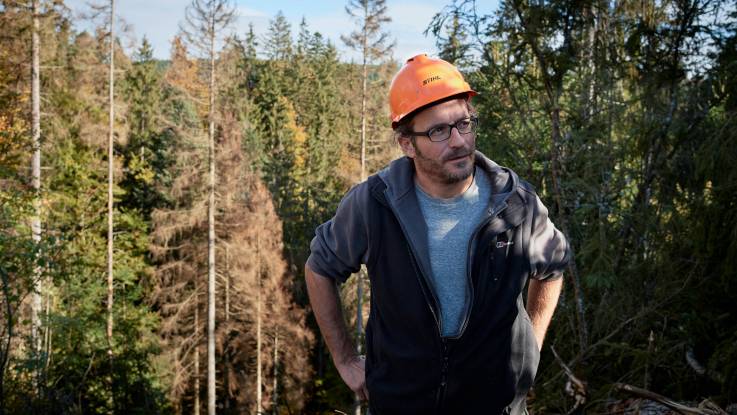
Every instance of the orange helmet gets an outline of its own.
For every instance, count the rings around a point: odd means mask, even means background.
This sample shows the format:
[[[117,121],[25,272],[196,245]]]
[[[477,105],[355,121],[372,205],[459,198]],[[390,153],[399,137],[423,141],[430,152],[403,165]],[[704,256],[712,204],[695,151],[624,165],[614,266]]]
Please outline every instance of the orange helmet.
[[[416,110],[434,102],[456,95],[466,93],[469,97],[478,94],[469,85],[455,66],[441,59],[430,58],[425,53],[410,58],[394,77],[390,87],[389,98],[391,113],[392,128],[395,129],[404,117]]]

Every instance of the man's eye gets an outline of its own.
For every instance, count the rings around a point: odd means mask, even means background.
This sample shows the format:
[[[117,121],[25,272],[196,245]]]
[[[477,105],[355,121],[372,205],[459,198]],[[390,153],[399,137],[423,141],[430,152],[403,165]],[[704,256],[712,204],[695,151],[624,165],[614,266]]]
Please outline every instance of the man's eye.
[[[448,128],[447,124],[446,126],[441,126],[435,127],[431,129],[428,131],[428,135],[432,137],[438,137],[443,136],[445,135]]]
[[[471,120],[469,119],[463,119],[465,120],[461,120],[456,123],[456,128],[460,130],[464,130],[464,131],[468,129],[471,123]]]

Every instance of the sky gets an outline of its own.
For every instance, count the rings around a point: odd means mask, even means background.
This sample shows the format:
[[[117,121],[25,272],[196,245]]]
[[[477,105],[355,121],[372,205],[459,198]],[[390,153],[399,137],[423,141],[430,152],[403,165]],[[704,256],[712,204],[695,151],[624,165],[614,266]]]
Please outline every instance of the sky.
[[[255,33],[260,37],[266,33],[270,21],[281,10],[292,26],[292,32],[295,36],[300,22],[304,16],[311,32],[318,31],[333,42],[337,46],[343,61],[358,60],[359,55],[347,49],[340,39],[340,35],[348,35],[356,26],[344,10],[348,0],[301,1],[273,0],[250,1],[235,0],[238,16],[233,31],[242,36],[248,29],[249,22],[253,24]],[[154,49],[154,57],[161,59],[168,59],[170,54],[170,42],[178,30],[179,23],[183,21],[185,8],[191,2],[187,0],[116,0],[116,14],[132,27],[132,41],[138,45],[145,34]],[[395,40],[394,59],[401,61],[420,53],[437,54],[433,35],[424,36],[423,32],[435,14],[443,10],[453,0],[386,0],[389,15],[393,20],[385,28]],[[88,0],[66,0],[75,18],[89,9]],[[491,13],[497,6],[498,0],[478,1],[480,13]],[[89,29],[92,25],[76,19],[79,30]]]

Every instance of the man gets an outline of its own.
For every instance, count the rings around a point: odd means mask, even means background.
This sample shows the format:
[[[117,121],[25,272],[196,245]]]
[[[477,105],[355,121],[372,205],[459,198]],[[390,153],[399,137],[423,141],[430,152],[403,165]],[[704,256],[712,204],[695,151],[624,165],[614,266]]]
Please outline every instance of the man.
[[[421,55],[410,58],[393,79],[390,91],[392,125],[405,156],[351,190],[342,200],[334,218],[317,228],[305,270],[309,297],[318,323],[342,379],[360,398],[368,400],[372,415],[401,414],[526,413],[525,398],[533,382],[544,337],[558,299],[569,251],[565,237],[554,227],[534,190],[511,170],[499,166],[475,150],[476,114],[469,102],[474,93],[457,69],[445,61]],[[366,357],[357,356],[344,322],[336,285],[358,270],[365,263],[371,282],[371,308],[366,331]],[[529,278],[526,310],[521,293]]]

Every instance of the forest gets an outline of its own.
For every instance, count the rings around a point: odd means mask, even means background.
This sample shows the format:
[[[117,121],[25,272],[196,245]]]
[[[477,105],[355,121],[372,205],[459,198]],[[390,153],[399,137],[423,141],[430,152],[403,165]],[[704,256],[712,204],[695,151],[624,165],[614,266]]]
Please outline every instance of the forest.
[[[131,47],[125,43],[132,28],[115,15],[125,2],[98,0],[83,17],[73,14],[63,0],[0,0],[0,410],[0,414],[190,413],[309,414],[363,413],[338,375],[309,308],[303,273],[315,227],[331,218],[345,192],[401,154],[390,127],[387,93],[393,75],[407,57],[395,55],[386,0],[347,0],[344,13],[355,29],[335,41],[312,29],[307,19],[294,28],[281,12],[272,17],[266,33],[232,33],[236,8],[227,0],[191,0],[167,60],[157,59],[146,37]],[[526,402],[531,414],[677,413],[737,414],[737,102],[737,2],[720,0],[502,0],[492,14],[481,13],[475,0],[450,0],[427,24],[425,35],[435,40],[438,56],[458,66],[479,95],[472,100],[479,114],[478,149],[498,163],[513,169],[535,187],[557,227],[569,238],[574,258],[566,269],[564,288],[545,343],[535,385]],[[359,272],[340,288],[347,322],[360,346],[370,303],[370,281]],[[347,60],[341,51],[348,48],[362,58]],[[78,30],[78,19],[87,19],[92,30]]]

